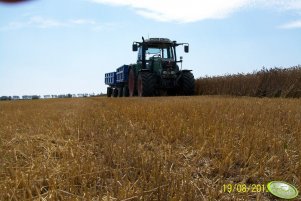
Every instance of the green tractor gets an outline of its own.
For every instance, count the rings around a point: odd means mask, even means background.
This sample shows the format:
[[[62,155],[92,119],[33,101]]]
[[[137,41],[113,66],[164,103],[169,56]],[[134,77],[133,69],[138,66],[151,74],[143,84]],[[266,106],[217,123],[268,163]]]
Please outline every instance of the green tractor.
[[[132,49],[134,51],[138,51],[137,64],[123,65],[122,67],[118,68],[116,72],[108,73],[105,76],[105,82],[108,86],[107,93],[108,97],[112,96],[116,97],[129,96],[149,96],[172,95],[193,95],[194,93],[195,82],[194,77],[190,70],[182,70],[177,63],[182,63],[182,57],[177,61],[176,47],[180,45],[184,45],[184,52],[189,53],[189,43],[178,43],[165,38],[156,38],[144,39],[142,36],[142,42],[133,42]]]

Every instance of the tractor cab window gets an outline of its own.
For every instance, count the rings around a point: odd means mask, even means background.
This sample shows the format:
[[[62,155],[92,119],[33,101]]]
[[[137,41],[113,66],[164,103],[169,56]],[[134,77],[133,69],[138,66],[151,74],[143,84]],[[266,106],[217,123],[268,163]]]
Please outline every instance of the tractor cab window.
[[[149,60],[154,57],[161,57],[161,50],[157,48],[148,48],[145,53],[146,60]]]
[[[138,56],[137,61],[141,61],[142,59],[142,47],[140,47],[138,52]]]
[[[145,52],[145,56],[146,60],[150,60],[150,59],[155,57],[159,57],[163,59],[172,59],[173,57],[173,52],[171,47],[157,48],[159,47],[149,47]]]

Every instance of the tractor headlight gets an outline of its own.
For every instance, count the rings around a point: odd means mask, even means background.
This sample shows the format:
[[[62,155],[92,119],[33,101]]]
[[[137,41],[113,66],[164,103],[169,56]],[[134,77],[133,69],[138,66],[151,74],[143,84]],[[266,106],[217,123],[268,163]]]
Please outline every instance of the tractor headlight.
[[[171,74],[174,75],[175,73],[175,71],[171,71]]]
[[[167,71],[163,71],[162,74],[165,75],[167,74]]]

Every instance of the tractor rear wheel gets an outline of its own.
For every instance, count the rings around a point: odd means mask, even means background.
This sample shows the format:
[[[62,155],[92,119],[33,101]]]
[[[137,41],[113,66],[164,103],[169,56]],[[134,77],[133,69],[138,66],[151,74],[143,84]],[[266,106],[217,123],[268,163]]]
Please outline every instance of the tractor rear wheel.
[[[142,97],[149,96],[153,96],[155,91],[155,87],[156,81],[154,74],[149,72],[140,72],[138,75],[138,96],[144,96]]]
[[[181,83],[181,94],[184,95],[188,96],[190,95],[194,95],[195,82],[193,74],[191,72],[187,71],[188,72],[183,72],[182,75],[180,83]]]
[[[135,73],[133,69],[131,67],[129,71],[128,82],[128,89],[129,95],[130,97],[134,96],[135,92]]]

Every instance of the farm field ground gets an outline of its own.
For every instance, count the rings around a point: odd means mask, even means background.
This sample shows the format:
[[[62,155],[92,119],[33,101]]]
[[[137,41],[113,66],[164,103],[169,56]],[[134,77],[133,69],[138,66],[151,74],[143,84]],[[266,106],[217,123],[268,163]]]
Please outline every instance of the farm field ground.
[[[55,99],[24,101],[4,101],[0,103],[0,200],[120,200],[176,200],[278,200],[273,196],[259,187],[273,180],[281,180],[291,183],[301,190],[301,99],[278,99],[239,97],[207,96],[189,97],[120,98]],[[225,192],[224,185],[231,184],[257,185],[256,192]]]

